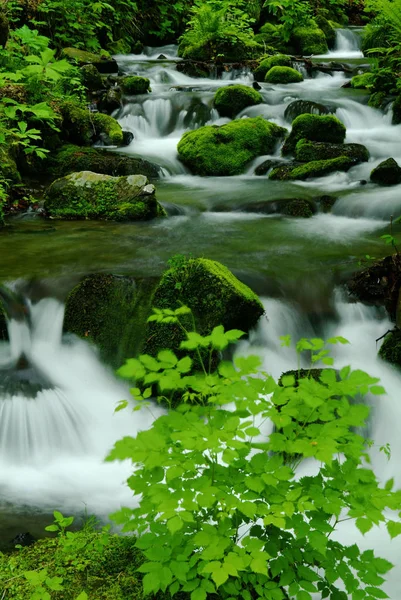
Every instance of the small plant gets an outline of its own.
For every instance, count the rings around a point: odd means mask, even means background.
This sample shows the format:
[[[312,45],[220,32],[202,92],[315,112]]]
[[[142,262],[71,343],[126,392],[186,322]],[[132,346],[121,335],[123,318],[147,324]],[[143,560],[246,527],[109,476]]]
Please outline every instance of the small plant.
[[[393,234],[393,225],[400,222],[401,220],[401,216],[394,220],[393,219],[393,215],[391,215],[390,220],[390,232],[391,233],[380,236],[380,239],[384,240],[385,243],[392,246],[398,257],[399,253],[398,249],[396,245],[396,240]]]

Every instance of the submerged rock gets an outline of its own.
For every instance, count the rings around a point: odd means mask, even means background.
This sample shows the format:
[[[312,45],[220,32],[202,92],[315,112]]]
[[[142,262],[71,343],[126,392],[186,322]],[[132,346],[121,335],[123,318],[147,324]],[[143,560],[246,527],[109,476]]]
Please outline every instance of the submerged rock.
[[[270,214],[282,214],[288,216],[307,218],[311,217],[316,212],[316,208],[314,204],[308,200],[295,198],[289,198],[291,199],[264,200],[245,204],[238,207],[238,210],[251,213]]]
[[[137,158],[119,153],[88,147],[81,147],[73,145],[65,145],[50,160],[51,167],[50,170],[57,177],[62,177],[74,172],[85,171],[91,171],[96,173],[117,176],[125,176],[137,174],[144,175],[150,179],[159,177],[161,170],[159,166],[143,159]]]
[[[322,142],[318,142],[302,139],[297,144],[295,150],[295,158],[301,162],[306,162],[320,160],[326,160],[345,156],[354,160],[356,164],[361,162],[365,162],[369,160],[369,153],[366,147],[361,144],[333,144]]]
[[[311,114],[304,114],[297,117],[292,124],[292,130],[283,147],[282,153],[286,154],[294,152],[297,143],[302,139],[306,139],[311,141],[324,142],[338,144],[343,144],[346,134],[346,129],[342,122],[333,115],[325,115],[323,116]]]
[[[284,137],[286,130],[260,117],[234,121],[222,126],[207,126],[185,133],[178,144],[178,151],[180,159],[195,173],[201,175],[215,175],[220,176],[241,174],[248,162],[259,155],[270,154],[274,149],[279,140]]]
[[[233,119],[237,114],[247,107],[259,104],[263,102],[263,98],[260,93],[250,87],[240,84],[219,88],[214,97],[214,105],[221,116],[225,116]]]
[[[398,164],[393,158],[389,158],[379,164],[376,168],[371,171],[370,178],[371,181],[380,185],[385,186],[397,185],[397,184],[401,183],[401,168]]]
[[[285,181],[286,180],[305,180],[312,177],[320,177],[338,171],[346,171],[356,164],[354,159],[344,156],[342,156],[334,159],[314,161],[299,165],[289,164],[274,168],[269,175],[269,179]]]
[[[156,199],[154,186],[148,183],[148,179],[143,175],[131,175],[127,177],[116,177],[85,171],[81,171],[55,180],[46,191],[44,207],[51,217],[62,219],[101,219],[122,221],[131,220],[147,220],[160,216],[165,216],[165,212]]]
[[[304,78],[300,72],[290,67],[282,66],[274,66],[266,73],[265,78],[265,82],[273,84],[286,84],[293,83],[302,82]]]
[[[309,218],[313,216],[313,211],[310,203],[305,200],[301,200],[295,199],[288,202],[284,207],[283,214],[290,216],[301,218]]]

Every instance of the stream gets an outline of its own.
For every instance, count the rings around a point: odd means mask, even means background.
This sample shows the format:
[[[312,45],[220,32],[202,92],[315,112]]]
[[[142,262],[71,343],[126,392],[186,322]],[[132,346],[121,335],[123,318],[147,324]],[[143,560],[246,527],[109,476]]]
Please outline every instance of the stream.
[[[95,349],[75,337],[62,334],[64,297],[83,274],[102,271],[143,277],[161,274],[169,257],[177,253],[220,260],[261,296],[267,313],[247,340],[241,343],[236,352],[261,354],[265,370],[276,377],[295,366],[294,353],[280,345],[279,336],[291,334],[293,338],[343,336],[352,343],[334,349],[335,366],[352,365],[380,378],[388,394],[373,402],[369,435],[376,441],[371,450],[373,466],[383,481],[394,476],[396,485],[401,487],[401,472],[396,466],[401,454],[401,440],[395,425],[401,416],[398,402],[401,374],[378,358],[376,340],[392,326],[382,310],[347,301],[341,286],[345,278],[358,268],[358,261],[366,255],[380,257],[389,253],[379,236],[389,232],[389,217],[401,214],[401,186],[381,189],[368,182],[371,169],[390,156],[401,162],[401,125],[391,125],[391,111],[385,114],[367,106],[368,96],[362,91],[341,87],[349,80],[344,73],[318,73],[298,84],[282,85],[261,84],[264,103],[244,110],[238,117],[262,116],[284,127],[291,128],[284,111],[295,100],[315,101],[329,108],[347,126],[347,141],[365,144],[372,158],[346,172],[304,182],[278,182],[254,175],[254,168],[271,156],[258,157],[242,176],[203,178],[191,175],[178,159],[176,145],[184,132],[204,125],[226,123],[211,105],[216,88],[234,83],[252,84],[253,76],[245,70],[224,73],[222,78],[194,79],[177,71],[177,47],[168,46],[117,58],[122,73],[144,75],[151,80],[152,94],[129,99],[114,115],[125,129],[135,134],[130,146],[117,151],[148,159],[163,166],[163,177],[156,184],[158,200],[167,208],[170,217],[142,223],[69,222],[44,221],[31,214],[11,218],[0,240],[0,284],[35,280],[42,286],[41,301],[33,303],[26,291],[30,318],[8,322],[10,342],[0,342],[0,368],[21,353],[47,383],[33,398],[18,390],[0,397],[0,545],[5,545],[16,533],[27,530],[37,536],[54,508],[66,514],[90,513],[103,518],[123,504],[133,504],[130,492],[124,482],[131,469],[127,464],[101,462],[115,440],[149,426],[153,417],[149,412],[112,414],[117,403],[128,395],[128,390],[99,360]],[[376,527],[364,537],[351,525],[343,523],[337,534],[340,540],[374,550],[396,564],[384,588],[393,600],[401,598],[401,542]],[[332,213],[317,212],[311,219],[298,219],[255,211],[254,204],[286,198],[317,199],[324,194],[337,198]],[[359,48],[359,31],[338,29],[336,48],[318,60],[367,65]],[[379,448],[390,442],[392,457],[389,462]]]

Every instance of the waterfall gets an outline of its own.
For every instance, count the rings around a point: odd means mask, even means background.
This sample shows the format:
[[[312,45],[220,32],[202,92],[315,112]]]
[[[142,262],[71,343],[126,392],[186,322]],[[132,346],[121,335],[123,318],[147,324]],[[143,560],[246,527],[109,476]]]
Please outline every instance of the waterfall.
[[[358,59],[364,57],[363,53],[360,48],[361,46],[361,40],[360,29],[356,30],[351,28],[338,28],[336,31],[336,38],[335,45],[333,50],[324,55],[316,55],[316,58],[330,58],[347,60],[348,59]]]

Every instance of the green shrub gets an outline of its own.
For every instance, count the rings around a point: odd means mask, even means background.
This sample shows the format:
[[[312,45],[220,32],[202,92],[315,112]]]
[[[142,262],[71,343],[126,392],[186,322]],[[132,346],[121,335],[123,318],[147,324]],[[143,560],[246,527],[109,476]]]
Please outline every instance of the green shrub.
[[[273,67],[266,73],[265,80],[267,83],[278,84],[285,84],[301,82],[304,78],[300,72],[290,67],[280,66]]]
[[[214,97],[214,106],[219,112],[221,116],[225,116],[233,119],[237,114],[247,107],[262,103],[263,102],[263,98],[259,92],[250,87],[239,84],[218,89]]]

